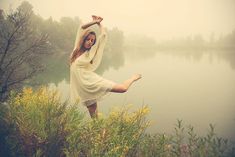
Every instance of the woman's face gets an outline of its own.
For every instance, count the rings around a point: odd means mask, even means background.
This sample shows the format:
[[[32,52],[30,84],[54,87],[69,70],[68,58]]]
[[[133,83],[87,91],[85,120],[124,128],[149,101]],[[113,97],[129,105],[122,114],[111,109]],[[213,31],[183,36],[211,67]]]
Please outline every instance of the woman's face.
[[[94,45],[96,37],[94,34],[89,34],[86,38],[84,42],[83,48],[84,47],[85,49],[89,49]]]

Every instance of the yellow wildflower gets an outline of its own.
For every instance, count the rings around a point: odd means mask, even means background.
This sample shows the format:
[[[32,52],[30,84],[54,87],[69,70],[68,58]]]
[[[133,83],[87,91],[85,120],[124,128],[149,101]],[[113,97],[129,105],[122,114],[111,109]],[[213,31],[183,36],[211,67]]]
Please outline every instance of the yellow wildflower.
[[[145,114],[149,113],[150,110],[149,109],[147,106],[144,106],[142,110],[142,113]]]

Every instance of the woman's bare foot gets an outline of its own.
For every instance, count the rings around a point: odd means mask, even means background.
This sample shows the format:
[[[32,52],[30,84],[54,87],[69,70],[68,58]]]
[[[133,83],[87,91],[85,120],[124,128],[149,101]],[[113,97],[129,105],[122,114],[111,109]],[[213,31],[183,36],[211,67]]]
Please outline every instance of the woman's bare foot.
[[[137,81],[137,80],[141,79],[142,75],[141,77],[141,74],[136,74],[132,76],[133,81]]]

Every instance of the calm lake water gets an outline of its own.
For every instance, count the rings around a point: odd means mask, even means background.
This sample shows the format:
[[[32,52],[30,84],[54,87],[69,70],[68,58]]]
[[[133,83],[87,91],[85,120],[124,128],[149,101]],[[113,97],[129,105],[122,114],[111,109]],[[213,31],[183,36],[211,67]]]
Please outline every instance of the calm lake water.
[[[142,79],[137,82],[131,87],[127,93],[120,94],[116,93],[112,93],[103,100],[99,102],[99,111],[105,115],[115,106],[124,106],[133,103],[132,110],[142,107],[144,105],[148,105],[151,110],[147,118],[152,122],[152,124],[148,131],[152,132],[169,133],[173,133],[177,119],[181,119],[186,126],[191,125],[195,127],[195,131],[201,135],[205,135],[209,129],[209,123],[215,124],[216,129],[216,133],[220,136],[235,140],[235,68],[234,64],[235,60],[234,54],[224,57],[223,53],[218,53],[208,52],[195,55],[187,53],[173,54],[175,53],[165,53],[155,53],[149,57],[125,55],[125,64],[117,70],[113,69],[109,69],[102,74],[105,78],[112,80],[116,82],[121,82],[130,77],[133,73],[138,73],[142,74]],[[58,88],[63,94],[63,99],[67,98],[69,93],[69,82],[61,81],[57,86],[54,84],[50,84],[51,87]],[[85,106],[80,108],[85,111]]]

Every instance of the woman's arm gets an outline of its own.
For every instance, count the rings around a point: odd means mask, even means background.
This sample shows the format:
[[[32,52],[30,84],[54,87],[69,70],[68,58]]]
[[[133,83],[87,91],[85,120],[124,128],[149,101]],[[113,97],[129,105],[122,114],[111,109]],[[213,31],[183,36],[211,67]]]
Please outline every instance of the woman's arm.
[[[88,23],[87,23],[83,25],[82,24],[82,29],[85,29],[95,24],[97,24],[97,21],[93,21]]]
[[[103,19],[103,18],[93,15],[92,16],[93,21],[90,22],[83,25],[82,24],[82,29],[85,29],[95,24],[98,24],[100,27],[100,23]]]
[[[104,26],[102,24],[98,24],[100,31],[101,34],[105,34],[106,32]]]

